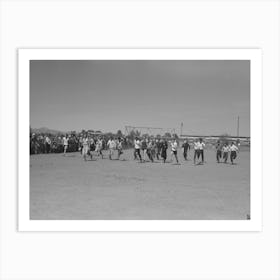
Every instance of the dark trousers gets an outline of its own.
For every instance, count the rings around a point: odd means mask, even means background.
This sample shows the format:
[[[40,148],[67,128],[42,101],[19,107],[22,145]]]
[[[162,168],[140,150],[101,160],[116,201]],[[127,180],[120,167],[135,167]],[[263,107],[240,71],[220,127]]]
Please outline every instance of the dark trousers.
[[[201,158],[202,158],[202,162],[204,162],[204,150],[200,150]]]
[[[236,151],[231,151],[230,156],[231,163],[233,163],[233,160],[236,159],[237,155]]]
[[[188,150],[186,149],[184,149],[183,155],[185,160],[187,160],[187,158]]]
[[[216,158],[217,162],[219,162],[222,156],[222,154],[221,150],[217,150],[216,154]]]
[[[135,153],[137,157],[138,156],[140,160],[142,160],[141,153],[140,154],[140,149],[135,149]]]
[[[223,155],[224,162],[226,163],[228,159],[228,152],[224,152]]]

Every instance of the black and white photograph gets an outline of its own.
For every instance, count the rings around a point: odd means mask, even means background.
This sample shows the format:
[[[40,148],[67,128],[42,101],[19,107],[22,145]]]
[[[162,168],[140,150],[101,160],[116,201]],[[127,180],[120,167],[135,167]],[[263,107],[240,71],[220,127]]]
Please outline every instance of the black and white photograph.
[[[30,220],[243,220],[250,219],[250,60],[46,60],[30,60]]]
[[[20,158],[19,218],[20,228],[44,229],[50,230],[67,225],[67,229],[88,230],[168,230],[172,221],[172,230],[226,230],[257,229],[260,224],[260,197],[259,178],[250,174],[257,171],[261,163],[255,160],[258,156],[256,152],[261,139],[256,128],[258,106],[260,99],[258,81],[260,65],[260,51],[256,49],[248,50],[168,50],[152,49],[72,50],[31,50],[19,50],[20,129],[25,136],[19,144]],[[83,222],[76,226],[75,221]]]

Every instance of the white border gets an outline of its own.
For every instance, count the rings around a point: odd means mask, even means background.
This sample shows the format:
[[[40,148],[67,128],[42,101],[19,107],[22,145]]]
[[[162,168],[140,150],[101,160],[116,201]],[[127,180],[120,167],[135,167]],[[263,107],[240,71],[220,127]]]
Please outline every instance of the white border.
[[[19,199],[18,210],[18,230],[21,231],[261,231],[262,227],[262,159],[260,153],[260,147],[262,147],[262,81],[261,49],[18,49],[18,98],[19,102],[18,127],[18,133],[21,137],[21,141],[18,141],[19,160],[18,195]],[[108,220],[104,221],[97,220],[65,221],[50,220],[46,221],[29,220],[29,165],[29,121],[29,60],[134,60],[136,59],[141,60],[251,60],[251,93],[250,97],[251,103],[251,168],[250,172],[251,192],[251,220],[210,220],[206,221],[202,220],[166,221],[134,221],[112,221]]]

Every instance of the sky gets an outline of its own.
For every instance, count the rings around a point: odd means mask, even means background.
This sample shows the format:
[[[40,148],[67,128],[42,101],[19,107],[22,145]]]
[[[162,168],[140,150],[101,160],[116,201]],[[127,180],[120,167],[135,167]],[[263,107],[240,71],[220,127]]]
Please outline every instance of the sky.
[[[64,131],[88,129],[99,130],[103,132],[116,132],[120,129],[125,133],[125,125],[173,128],[180,134],[180,126],[183,122],[183,134],[215,135],[228,134],[233,136],[237,135],[237,121],[238,115],[240,120],[239,136],[250,136],[250,61],[222,60],[224,61],[210,60],[147,61],[143,60],[136,61],[106,60],[32,60],[30,64],[30,124],[32,128],[46,127],[53,129]]]

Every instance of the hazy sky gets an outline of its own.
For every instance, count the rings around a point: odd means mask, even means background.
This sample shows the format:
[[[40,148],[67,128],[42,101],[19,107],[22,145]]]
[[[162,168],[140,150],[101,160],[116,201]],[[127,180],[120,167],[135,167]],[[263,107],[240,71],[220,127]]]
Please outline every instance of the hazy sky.
[[[30,74],[30,116],[32,128],[46,127],[63,131],[89,129],[116,132],[119,128],[124,132],[124,125],[160,127],[174,127],[179,135],[181,121],[184,125],[183,130],[185,134],[218,134],[228,133],[235,136],[237,132],[237,116],[240,116],[240,136],[250,136],[250,61],[242,61],[132,61],[31,61]]]

